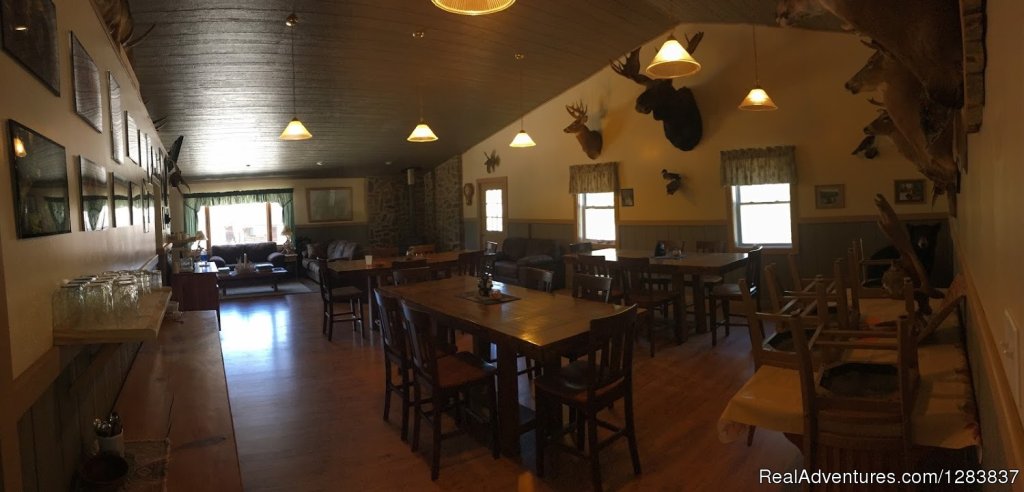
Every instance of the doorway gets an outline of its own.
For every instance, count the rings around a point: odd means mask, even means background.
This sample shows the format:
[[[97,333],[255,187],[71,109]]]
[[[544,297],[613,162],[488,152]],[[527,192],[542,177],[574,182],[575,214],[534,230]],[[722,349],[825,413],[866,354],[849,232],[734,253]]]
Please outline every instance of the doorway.
[[[488,242],[493,242],[500,246],[508,234],[508,195],[507,176],[498,178],[489,178],[477,180],[479,195],[479,201],[478,216],[480,220],[481,241],[480,246],[486,249]]]

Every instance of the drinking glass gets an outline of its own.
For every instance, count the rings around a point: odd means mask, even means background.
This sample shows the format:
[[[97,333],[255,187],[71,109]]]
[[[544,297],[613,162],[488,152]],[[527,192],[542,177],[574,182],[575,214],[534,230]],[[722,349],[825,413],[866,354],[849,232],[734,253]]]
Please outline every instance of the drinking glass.
[[[373,256],[371,255],[365,255],[365,262],[366,266],[372,266],[373,264]]]
[[[83,293],[84,303],[84,312],[83,320],[86,328],[99,329],[105,327],[109,324],[112,307],[112,285],[109,281],[97,280],[86,285]]]
[[[122,279],[115,282],[113,288],[113,312],[118,324],[127,321],[125,318],[130,318],[135,316],[138,312],[139,292],[134,279]]]

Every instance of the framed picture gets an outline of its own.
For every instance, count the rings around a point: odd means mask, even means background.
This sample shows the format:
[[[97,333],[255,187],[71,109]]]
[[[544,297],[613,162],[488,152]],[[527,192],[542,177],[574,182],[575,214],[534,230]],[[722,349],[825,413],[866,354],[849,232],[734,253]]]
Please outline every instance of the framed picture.
[[[143,201],[143,188],[140,182],[129,182],[131,210],[131,224],[137,226],[143,223],[144,206]]]
[[[126,227],[131,225],[131,204],[130,185],[128,181],[115,173],[111,173],[111,177],[113,193],[113,227]]]
[[[833,184],[829,185],[815,185],[815,204],[817,209],[838,209],[845,208],[845,185],[841,184]]]
[[[10,161],[12,165],[12,191],[17,232],[18,238],[30,238],[71,232],[66,149],[60,145],[13,120],[9,120]]]
[[[110,108],[109,116],[111,123],[111,152],[113,160],[119,164],[123,164],[124,160],[125,146],[124,138],[125,130],[125,123],[122,116],[123,112],[120,95],[120,87],[111,72],[107,72],[108,78],[108,85]]]
[[[103,103],[100,73],[95,63],[73,32],[70,34],[71,42],[73,95],[75,112],[93,128],[98,132],[103,133]]]
[[[333,188],[307,188],[307,207],[309,222],[325,222],[348,221],[353,220],[353,208],[352,187],[335,187]]]
[[[143,216],[143,232],[147,233],[154,229],[153,223],[154,219],[154,203],[153,188],[152,184],[144,181],[142,184]]]
[[[110,185],[107,172],[105,168],[80,155],[79,162],[80,201],[82,217],[81,231],[92,231],[103,230],[111,227],[110,208],[109,202],[110,198]]]
[[[60,96],[60,65],[58,57],[56,10],[52,0],[2,0],[0,4],[0,40],[5,51],[42,82],[55,95]]]
[[[896,204],[924,203],[925,199],[925,179],[912,179],[910,180],[894,180],[894,200]]]
[[[142,134],[140,141],[140,165],[144,171],[148,168],[151,162],[151,150],[152,152],[151,140],[149,134]]]
[[[634,207],[634,189],[620,189],[621,203],[621,207]]]
[[[127,149],[127,155],[130,160],[137,165],[141,162],[140,151],[140,138],[139,131],[134,119],[125,111],[125,138]]]

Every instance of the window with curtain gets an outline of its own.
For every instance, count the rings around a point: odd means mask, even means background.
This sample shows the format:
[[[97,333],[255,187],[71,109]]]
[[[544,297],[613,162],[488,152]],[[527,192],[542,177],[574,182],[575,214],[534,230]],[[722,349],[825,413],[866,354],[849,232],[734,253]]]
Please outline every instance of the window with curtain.
[[[294,231],[293,189],[275,189],[216,193],[184,194],[184,212],[185,232],[188,236],[202,230],[212,244],[226,244],[271,241],[282,243],[286,240],[280,233],[287,227]]]
[[[616,240],[617,219],[615,206],[618,189],[617,162],[570,166],[570,193],[575,196],[577,235],[577,240],[596,243],[601,245],[613,246]]]
[[[721,185],[730,187],[730,205],[732,216],[734,244],[738,247],[750,247],[761,244],[767,247],[790,248],[794,242],[793,232],[794,212],[792,201],[792,187],[796,182],[794,149],[791,145],[781,147],[758,148],[723,151],[721,157]]]

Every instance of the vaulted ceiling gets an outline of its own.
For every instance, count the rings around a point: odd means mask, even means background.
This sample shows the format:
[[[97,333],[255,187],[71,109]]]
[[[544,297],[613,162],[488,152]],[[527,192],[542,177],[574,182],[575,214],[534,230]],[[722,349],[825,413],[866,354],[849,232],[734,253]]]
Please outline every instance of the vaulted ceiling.
[[[234,0],[130,0],[137,32],[156,24],[151,34],[132,51],[133,62],[150,115],[162,123],[160,133],[166,147],[179,135],[186,136],[178,163],[186,177],[197,179],[285,176],[303,177],[360,176],[396,173],[407,167],[434,167],[518,119],[523,114],[603,68],[611,60],[681,23],[750,22],[773,25],[776,0],[519,0],[505,12],[477,17],[454,15],[434,7],[429,0]],[[295,113],[315,136],[310,141],[280,141],[277,137]],[[431,143],[409,143],[405,139],[419,119],[421,97],[423,115],[440,139]],[[292,109],[291,32],[284,21],[294,9],[300,21],[294,32],[296,103]],[[521,63],[513,59],[517,52],[527,56]],[[524,94],[520,102],[520,69]],[[834,28],[826,22],[811,27]],[[423,39],[412,35],[423,30]]]

